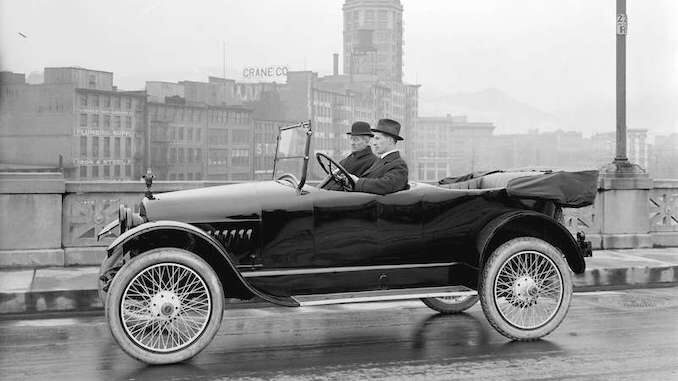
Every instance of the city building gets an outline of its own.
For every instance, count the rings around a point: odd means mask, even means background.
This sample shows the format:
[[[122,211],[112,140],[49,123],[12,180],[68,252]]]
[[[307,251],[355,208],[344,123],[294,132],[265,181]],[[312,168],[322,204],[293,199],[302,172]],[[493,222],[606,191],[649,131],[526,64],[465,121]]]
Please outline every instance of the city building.
[[[412,159],[410,163],[410,179],[427,182],[436,181],[449,176],[456,176],[475,171],[484,169],[489,166],[490,154],[486,149],[490,144],[494,127],[492,123],[469,122],[465,116],[453,116],[449,115],[442,117],[419,117],[416,121],[416,127],[411,134],[411,145]]]
[[[376,76],[379,80],[391,82],[401,82],[403,74],[403,7],[399,0],[346,0],[343,6],[343,17],[344,23],[343,32],[344,74],[358,77],[363,75]]]
[[[62,169],[66,178],[85,180],[117,180],[138,178],[142,173],[144,137],[143,115],[145,104],[144,95],[138,92],[118,91],[113,85],[113,73],[74,67],[44,68],[44,84],[26,84],[22,74],[8,73],[0,76],[0,122],[0,161],[8,165],[58,166]]]
[[[147,102],[147,114],[150,131],[150,167],[158,180],[203,180],[207,167],[205,158],[207,122],[207,108],[195,105],[188,105],[181,101],[182,98],[176,97],[168,98],[166,102]]]
[[[209,77],[208,82],[184,81],[178,83],[156,82],[147,82],[146,91],[148,100],[148,124],[150,128],[150,137],[151,167],[158,178],[162,180],[249,180],[253,178],[253,165],[254,125],[251,108],[242,105],[242,95],[234,80]]]
[[[640,165],[642,169],[647,169],[649,162],[649,156],[647,138],[647,129],[627,129],[626,147],[627,151],[627,157],[631,163]],[[615,158],[616,152],[616,132],[607,132],[603,133],[594,134],[591,138],[595,153],[592,162],[601,166],[609,163]]]
[[[668,179],[678,179],[678,133],[673,133],[668,135],[660,135],[655,137],[655,141],[650,154],[650,162],[648,165],[648,170],[651,176],[655,178]]]

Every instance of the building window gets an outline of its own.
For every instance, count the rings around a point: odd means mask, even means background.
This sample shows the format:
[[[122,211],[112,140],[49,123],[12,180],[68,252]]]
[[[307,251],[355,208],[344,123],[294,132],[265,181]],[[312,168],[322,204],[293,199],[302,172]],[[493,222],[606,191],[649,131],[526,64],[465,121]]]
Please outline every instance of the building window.
[[[110,129],[111,125],[111,116],[109,115],[103,115],[103,128]]]
[[[110,108],[111,105],[110,98],[109,96],[102,96],[103,106],[103,107],[108,108]]]
[[[201,140],[201,130],[199,129],[197,129],[196,137],[196,141],[200,142]]]
[[[125,157],[127,158],[131,158],[132,145],[132,141],[130,137],[126,137],[125,140]]]
[[[87,95],[80,95],[80,106],[82,107],[86,107],[87,105]]]
[[[132,99],[130,97],[126,97],[128,98],[125,98],[125,107],[127,110],[131,110],[132,108]]]
[[[184,129],[185,128],[181,127],[179,128],[178,129],[178,140],[183,140],[184,138]]]
[[[183,148],[179,148],[178,151],[179,157],[178,161],[181,163],[184,163],[185,159],[184,154],[184,150]]]
[[[87,137],[85,136],[81,136],[80,139],[80,155],[82,158],[86,158],[87,156]]]
[[[233,149],[231,152],[231,165],[234,166],[248,166],[249,164],[249,150],[247,149]]]
[[[169,175],[169,180],[171,181],[175,181],[176,179],[176,174],[173,173]]]
[[[183,181],[184,179],[184,175],[185,174],[181,173],[179,174],[178,175],[178,180]]]
[[[104,158],[110,158],[111,154],[110,149],[110,137],[105,137],[103,138],[103,142],[104,148],[103,146],[104,154]]]
[[[188,148],[187,162],[192,163],[194,160],[194,152],[193,148]]]
[[[99,176],[99,166],[95,165],[96,166],[92,166],[92,178],[98,178]]]
[[[98,128],[99,126],[99,115],[97,114],[92,114],[91,117],[91,123],[90,123],[93,128]]]
[[[81,114],[80,115],[80,124],[79,122],[80,127],[87,127],[87,114],[83,114],[85,113]]]
[[[92,137],[92,157],[94,158],[98,158],[99,156],[99,138],[97,137]]]
[[[121,125],[121,117],[116,115],[117,116],[113,116],[113,129],[120,129]]]
[[[104,165],[103,168],[103,177],[105,178],[109,178],[110,176],[110,166],[108,165]]]
[[[121,146],[120,148],[121,142],[121,138],[119,137],[115,137],[114,140],[114,156],[116,159],[120,159],[121,153]]]
[[[232,130],[232,140],[233,144],[248,144],[250,141],[250,132],[251,131],[247,130],[237,129],[239,130]]]
[[[113,109],[115,110],[119,110],[120,108],[120,99],[118,96],[114,96],[112,97],[112,101]]]
[[[97,95],[93,95],[92,100],[93,100],[92,103],[94,107],[99,107],[99,96]]]
[[[132,177],[132,166],[130,165],[126,165],[125,168],[125,176],[128,177]]]
[[[121,166],[119,165],[115,165],[114,168],[114,177],[116,178],[120,178],[121,176]]]
[[[89,75],[88,78],[88,87],[91,88],[96,88],[96,76],[94,75]]]
[[[129,129],[133,128],[132,123],[132,117],[130,116],[126,116],[125,119],[125,127]]]
[[[172,163],[176,162],[176,148],[170,148],[169,151],[169,162]]]
[[[81,166],[80,169],[80,179],[87,178],[87,167],[85,166]]]

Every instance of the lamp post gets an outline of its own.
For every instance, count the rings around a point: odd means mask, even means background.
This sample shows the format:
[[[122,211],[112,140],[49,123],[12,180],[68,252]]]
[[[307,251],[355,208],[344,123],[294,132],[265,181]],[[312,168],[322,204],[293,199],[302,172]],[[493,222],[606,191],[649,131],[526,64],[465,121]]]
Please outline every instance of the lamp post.
[[[628,21],[626,11],[626,0],[616,0],[616,152],[614,160],[602,169],[599,184],[598,196],[594,206],[594,215],[598,216],[595,229],[599,232],[598,240],[595,246],[608,249],[617,248],[635,248],[652,246],[652,238],[650,234],[648,196],[653,184],[647,173],[638,165],[630,162],[627,157],[626,94],[626,40]]]
[[[628,26],[626,11],[626,0],[616,0],[616,153],[614,161],[619,164],[628,163],[626,147],[626,37]]]
[[[629,178],[642,177],[647,178],[647,173],[637,164],[630,162],[627,156],[627,136],[626,113],[626,38],[628,30],[628,18],[626,12],[626,0],[616,0],[616,151],[614,160],[608,165],[603,168],[602,172],[603,178]]]

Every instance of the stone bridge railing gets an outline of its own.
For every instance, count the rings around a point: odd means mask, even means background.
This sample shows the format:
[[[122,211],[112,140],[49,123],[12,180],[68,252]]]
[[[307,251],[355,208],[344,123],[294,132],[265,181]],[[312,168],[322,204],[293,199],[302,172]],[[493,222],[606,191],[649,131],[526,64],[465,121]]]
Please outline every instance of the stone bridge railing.
[[[143,182],[67,182],[59,173],[0,173],[0,268],[14,267],[64,266],[100,264],[104,254],[104,248],[113,238],[109,237],[97,242],[96,235],[105,224],[117,218],[118,205],[122,203],[129,206],[138,205],[145,189]],[[649,221],[649,235],[653,246],[678,246],[678,180],[654,180],[648,199],[648,215],[637,215],[638,219]],[[565,224],[571,232],[584,231],[594,244],[594,248],[602,248],[603,242],[599,237],[605,234],[603,219],[616,217],[604,215],[598,201],[592,207],[564,210]],[[225,182],[186,181],[182,182],[154,182],[153,192],[163,192],[230,183]]]
[[[637,215],[638,219],[646,218],[649,222],[649,234],[651,245],[660,247],[669,246],[678,246],[678,179],[653,180],[653,186],[649,190],[647,200],[648,216]],[[613,219],[618,217],[613,209],[605,213],[598,196],[595,204],[591,206],[577,209],[564,209],[564,225],[572,232],[583,231],[592,242],[595,248],[604,248],[600,236],[605,233],[603,222],[604,218]],[[625,208],[627,205],[618,205],[617,208]]]

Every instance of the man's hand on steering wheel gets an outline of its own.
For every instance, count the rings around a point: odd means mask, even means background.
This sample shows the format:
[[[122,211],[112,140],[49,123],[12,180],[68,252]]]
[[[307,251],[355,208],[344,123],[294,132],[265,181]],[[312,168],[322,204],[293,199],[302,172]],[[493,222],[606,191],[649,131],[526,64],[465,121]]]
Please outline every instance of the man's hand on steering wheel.
[[[325,173],[331,176],[334,181],[341,185],[344,190],[352,192],[355,187],[355,181],[356,177],[351,174],[337,162],[325,154],[317,151],[316,155],[316,159]]]

